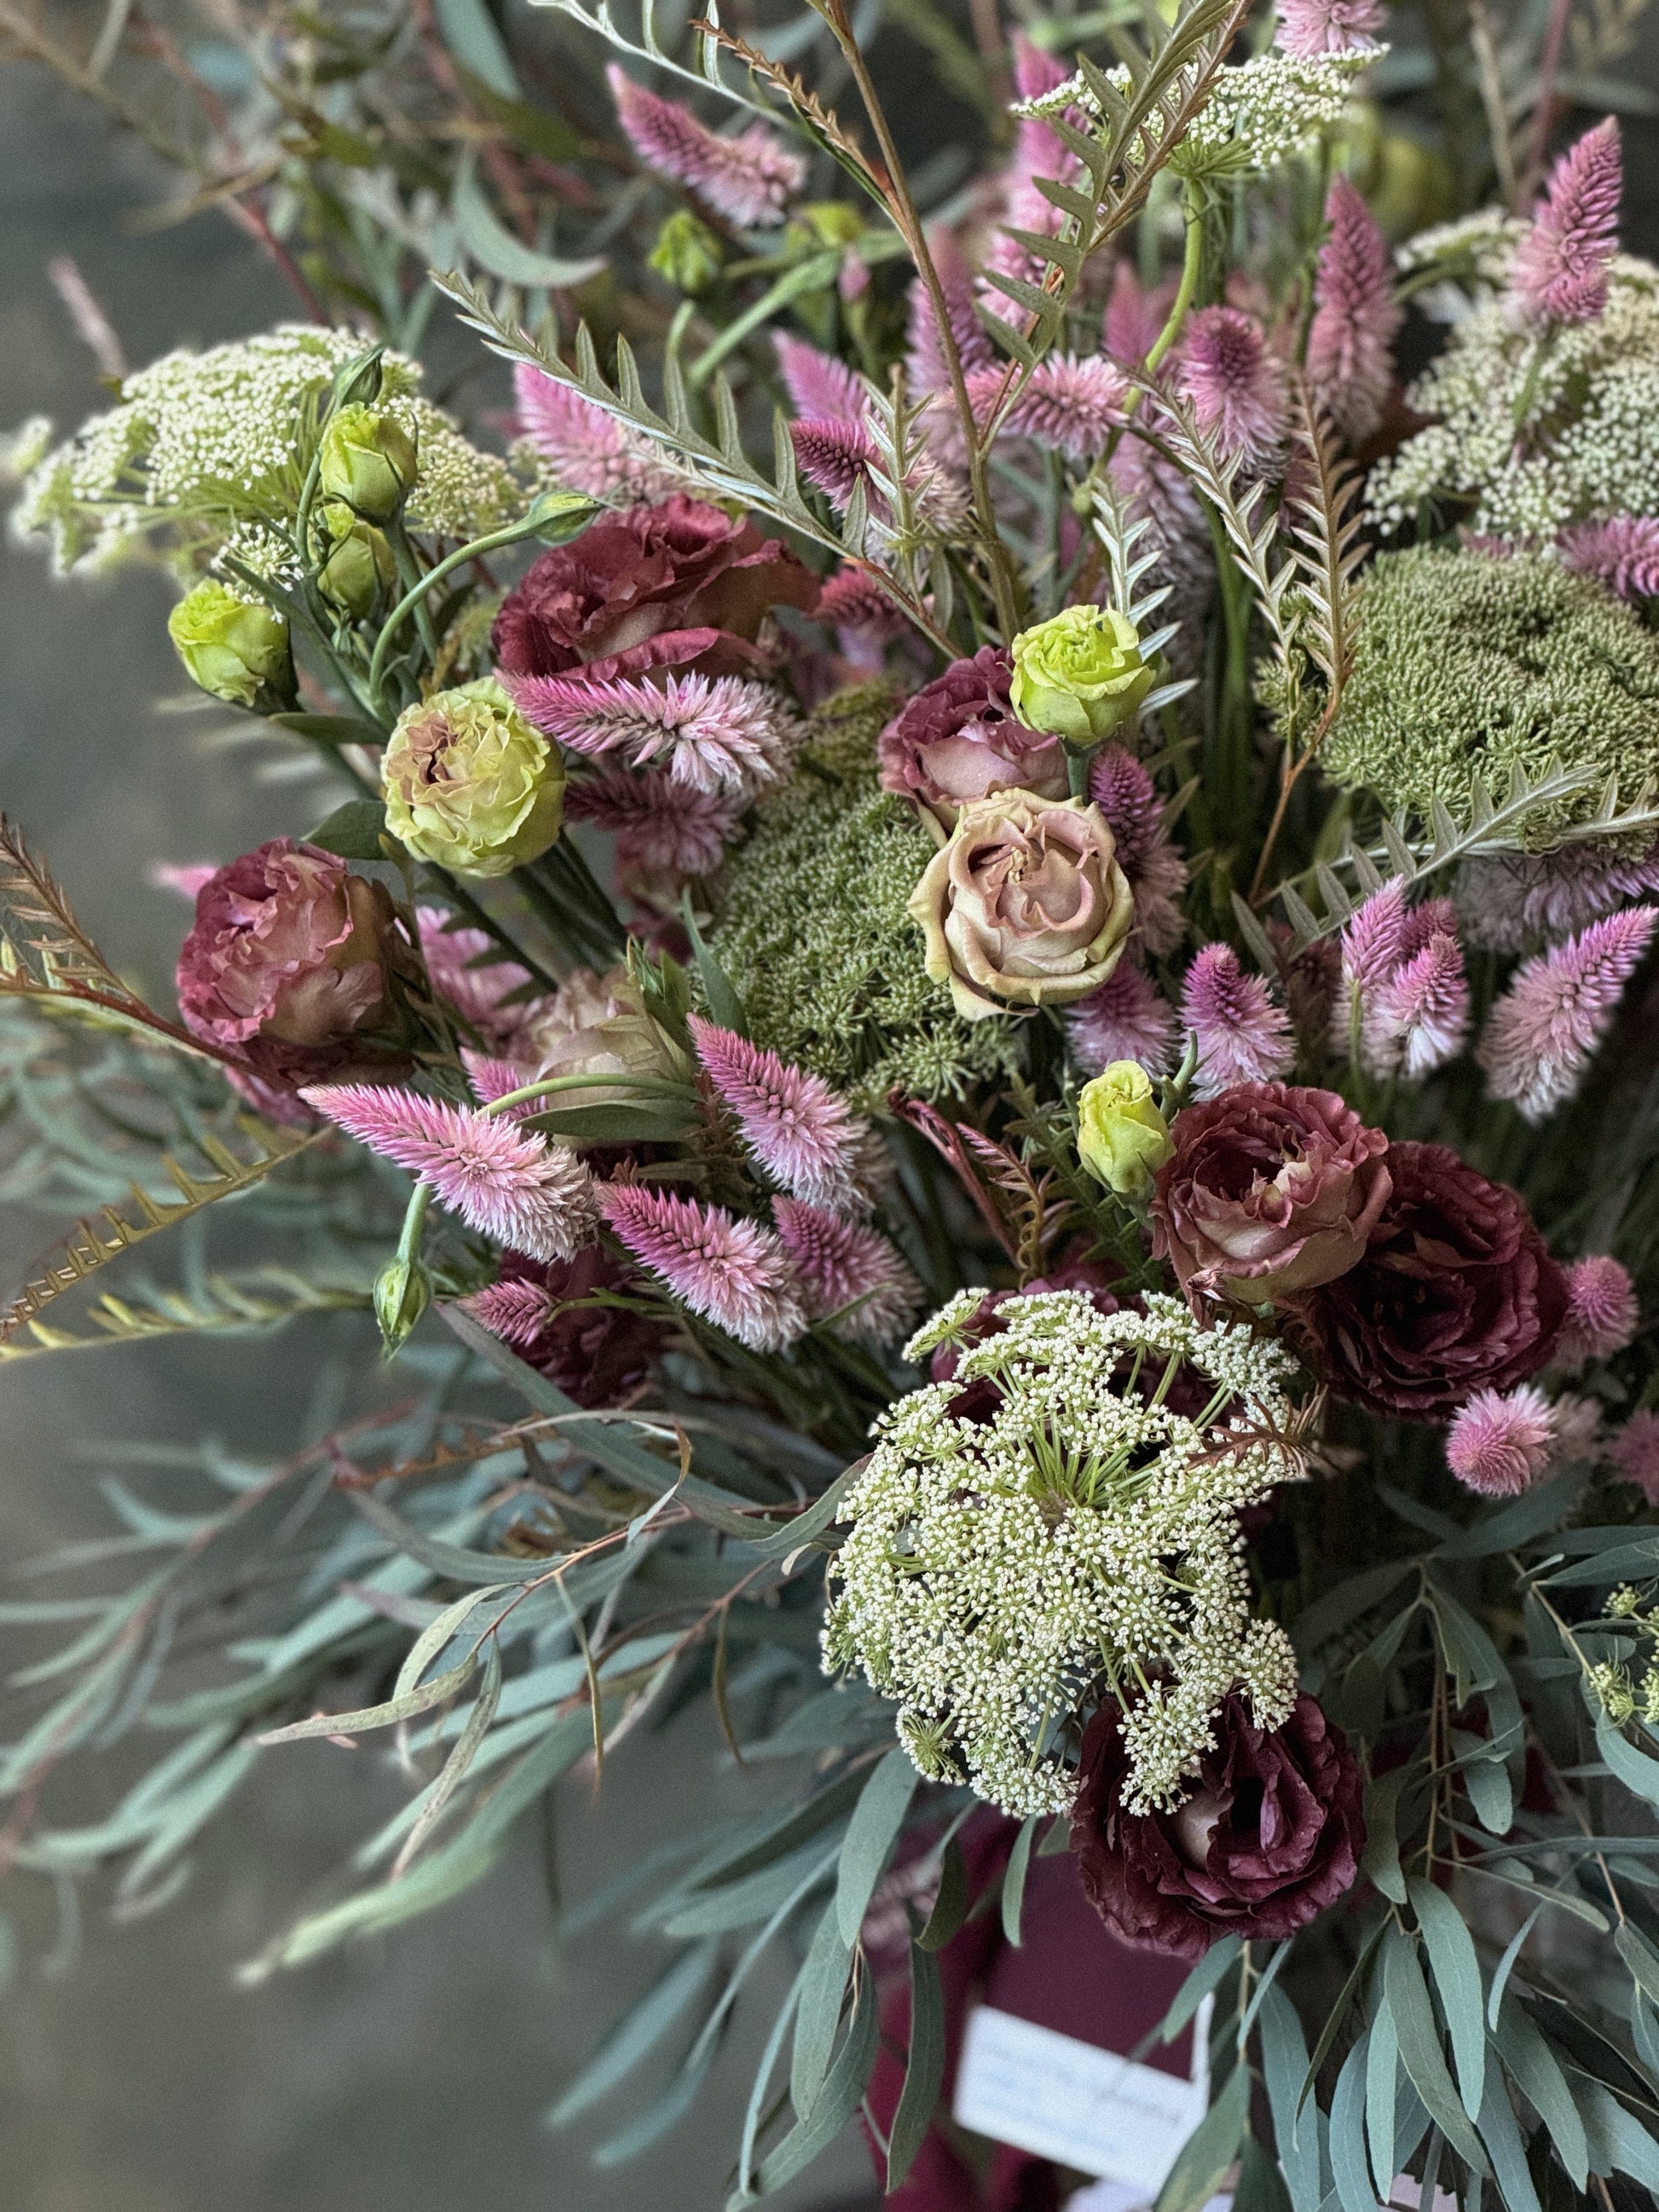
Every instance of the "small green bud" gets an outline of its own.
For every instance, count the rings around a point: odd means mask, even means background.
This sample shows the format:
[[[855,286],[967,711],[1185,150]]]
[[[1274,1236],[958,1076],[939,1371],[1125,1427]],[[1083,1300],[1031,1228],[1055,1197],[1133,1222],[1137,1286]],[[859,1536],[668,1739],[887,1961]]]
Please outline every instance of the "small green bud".
[[[1166,1121],[1153,1097],[1149,1074],[1138,1063],[1127,1060],[1113,1062],[1085,1085],[1079,1099],[1079,1155],[1085,1167],[1110,1190],[1127,1198],[1145,1198],[1158,1170],[1172,1157],[1175,1149]]]
[[[192,588],[172,610],[167,623],[170,637],[189,675],[206,693],[228,702],[267,711],[294,702],[295,681],[289,629],[285,617],[263,602],[240,598],[222,583],[207,579]]]
[[[1152,684],[1153,672],[1142,659],[1137,627],[1124,614],[1090,604],[1072,606],[1013,639],[1011,698],[1018,720],[1029,726],[1059,737],[1069,745],[1091,749],[1134,715]]]
[[[852,246],[864,233],[866,227],[857,210],[840,201],[831,201],[805,204],[794,211],[789,228],[797,236],[803,233],[818,248]]]
[[[373,611],[382,592],[391,588],[397,571],[390,544],[380,530],[359,518],[343,501],[331,500],[322,503],[322,520],[332,545],[318,574],[317,583],[324,597],[354,619],[364,619]]]
[[[648,264],[684,293],[695,295],[706,289],[720,274],[724,259],[719,238],[690,210],[680,210],[664,221]]]
[[[324,430],[319,483],[325,498],[343,501],[360,516],[372,522],[385,522],[396,516],[417,476],[417,455],[415,437],[388,413],[367,405],[353,404],[337,409]]]
[[[343,366],[336,374],[333,389],[333,401],[337,409],[358,404],[373,406],[379,398],[383,381],[383,345],[377,344],[372,349]]]
[[[373,1291],[374,1307],[386,1352],[395,1354],[413,1331],[432,1299],[433,1285],[429,1272],[420,1261],[398,1255],[386,1264],[377,1278]]]

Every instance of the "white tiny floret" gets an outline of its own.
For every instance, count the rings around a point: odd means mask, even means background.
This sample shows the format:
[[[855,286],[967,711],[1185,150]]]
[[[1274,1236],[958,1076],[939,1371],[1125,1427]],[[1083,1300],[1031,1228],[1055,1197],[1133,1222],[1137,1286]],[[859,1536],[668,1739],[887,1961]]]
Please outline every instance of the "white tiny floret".
[[[1007,1300],[996,1310],[1000,1332],[970,1342],[968,1330],[985,1294],[968,1290],[939,1311],[906,1348],[916,1358],[950,1341],[961,1347],[955,1376],[901,1398],[875,1425],[876,1449],[841,1510],[850,1531],[835,1562],[823,1644],[827,1672],[859,1668],[876,1690],[898,1703],[897,1735],[924,1775],[962,1782],[1015,1815],[1064,1810],[1075,1786],[1066,1757],[1067,1725],[1092,1691],[1103,1684],[1126,1704],[1131,1810],[1177,1804],[1212,1738],[1213,1717],[1229,1692],[1243,1689],[1260,1725],[1282,1722],[1296,1697],[1296,1661],[1282,1629],[1252,1617],[1237,1512],[1303,1469],[1290,1441],[1289,1355],[1243,1323],[1200,1328],[1177,1298],[1149,1292],[1142,1311],[1102,1316],[1085,1293],[1064,1291]],[[994,1380],[1000,1399],[988,1421],[962,1419],[949,1410],[967,1384]],[[1165,1396],[1185,1370],[1208,1398],[1199,1419],[1170,1411]]]

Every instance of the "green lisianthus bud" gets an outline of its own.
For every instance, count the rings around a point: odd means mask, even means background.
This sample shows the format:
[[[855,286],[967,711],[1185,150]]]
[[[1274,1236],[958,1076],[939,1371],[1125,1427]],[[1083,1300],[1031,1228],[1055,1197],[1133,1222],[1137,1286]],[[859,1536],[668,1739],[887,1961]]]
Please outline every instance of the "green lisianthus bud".
[[[665,220],[648,259],[650,265],[684,293],[694,295],[707,289],[721,270],[723,258],[719,238],[690,210],[680,210]]]
[[[380,529],[358,517],[343,501],[331,500],[323,503],[322,520],[332,544],[316,580],[325,598],[355,619],[364,619],[372,612],[381,593],[390,589],[397,574],[391,546]]]
[[[434,694],[400,715],[383,755],[383,786],[388,830],[416,857],[476,878],[498,877],[538,856],[556,841],[562,827],[564,771],[557,750],[520,714],[494,677]]]
[[[1134,714],[1152,684],[1153,672],[1142,659],[1138,630],[1127,617],[1114,610],[1085,605],[1070,607],[1013,639],[1011,698],[1017,718],[1026,726],[1059,737],[1069,745],[1092,748]]]
[[[866,226],[857,210],[840,201],[806,204],[794,211],[790,224],[791,231],[804,229],[817,246],[848,248],[863,234]]]
[[[1079,1156],[1085,1168],[1109,1189],[1127,1198],[1146,1196],[1157,1173],[1175,1151],[1165,1120],[1154,1098],[1148,1073],[1135,1061],[1114,1061],[1085,1087],[1079,1099]]]
[[[373,1292],[374,1308],[387,1353],[398,1350],[418,1323],[431,1300],[433,1287],[430,1273],[418,1259],[408,1259],[399,1255],[388,1262],[376,1279]]]
[[[417,476],[416,437],[388,412],[359,404],[339,408],[329,420],[322,438],[319,487],[325,498],[343,501],[357,514],[372,522],[386,522],[397,514]]]
[[[204,691],[228,702],[268,711],[292,702],[295,692],[289,626],[283,615],[263,602],[241,598],[220,581],[207,579],[192,588],[171,611],[167,623],[170,637],[189,675]]]

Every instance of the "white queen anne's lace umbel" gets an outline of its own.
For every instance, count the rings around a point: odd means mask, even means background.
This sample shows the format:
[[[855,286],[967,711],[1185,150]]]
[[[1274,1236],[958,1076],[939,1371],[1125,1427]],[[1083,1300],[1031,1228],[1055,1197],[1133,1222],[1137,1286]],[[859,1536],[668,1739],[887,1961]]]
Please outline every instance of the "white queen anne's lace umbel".
[[[1277,1725],[1296,1697],[1296,1660],[1282,1629],[1251,1617],[1237,1512],[1302,1470],[1291,1443],[1287,1353],[1242,1323],[1201,1328],[1176,1298],[1149,1292],[1144,1311],[1102,1316],[1084,1293],[1066,1291],[1008,1301],[997,1310],[1001,1332],[965,1346],[954,1378],[908,1394],[877,1423],[875,1452],[841,1509],[851,1531],[836,1559],[823,1644],[827,1671],[860,1668],[875,1689],[899,1703],[898,1736],[924,1775],[961,1782],[1016,1815],[1065,1809],[1074,1786],[1066,1757],[1068,1721],[1102,1680],[1125,1702],[1134,1811],[1179,1803],[1228,1692],[1243,1688],[1260,1725]],[[985,1293],[969,1290],[944,1307],[906,1348],[912,1358],[961,1339]],[[1182,1366],[1212,1387],[1198,1419],[1171,1412],[1166,1396]],[[993,1380],[1001,1397],[988,1422],[953,1416],[951,1401],[979,1378]]]

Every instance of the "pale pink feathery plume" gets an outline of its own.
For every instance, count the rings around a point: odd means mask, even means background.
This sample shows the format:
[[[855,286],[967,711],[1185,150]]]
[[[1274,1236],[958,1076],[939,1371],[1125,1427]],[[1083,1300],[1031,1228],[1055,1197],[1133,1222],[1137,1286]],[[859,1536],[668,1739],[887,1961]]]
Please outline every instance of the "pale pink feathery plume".
[[[617,859],[626,874],[682,878],[708,875],[718,866],[747,803],[740,793],[693,789],[657,769],[632,772],[613,767],[569,782],[564,797],[567,819],[586,821],[617,836]]]
[[[1644,1408],[1633,1413],[1607,1444],[1607,1456],[1616,1475],[1640,1489],[1650,1506],[1659,1506],[1659,1413]]]
[[[1080,359],[1072,353],[1048,356],[1028,376],[1003,424],[1005,434],[1032,438],[1076,464],[1091,463],[1107,445],[1114,429],[1121,426],[1127,386],[1115,365],[1103,355]],[[969,386],[976,416],[988,410],[1003,380],[1000,368],[977,371]]]
[[[520,362],[514,369],[518,434],[551,465],[562,487],[611,503],[661,501],[686,488],[687,478],[665,463],[660,454],[642,438],[570,385],[550,376],[531,362]]]
[[[994,358],[994,347],[977,313],[975,276],[953,233],[942,225],[928,232],[928,243],[945,305],[948,323],[964,371],[989,365]],[[910,284],[908,309],[907,383],[912,397],[949,392],[950,379],[931,295],[919,277]]]
[[[869,492],[869,472],[880,459],[876,442],[861,420],[847,421],[832,417],[814,417],[790,422],[789,433],[799,472],[839,510],[845,510],[857,485],[862,481]]]
[[[714,210],[742,227],[761,228],[782,222],[789,200],[805,187],[806,166],[767,125],[757,123],[733,137],[720,137],[704,125],[687,107],[649,92],[634,82],[613,63],[606,72],[622,126],[641,161],[696,192]]]
[[[1554,1399],[1550,1407],[1552,1433],[1551,1470],[1578,1465],[1593,1458],[1600,1449],[1603,1408],[1595,1398],[1564,1393]]]
[[[1090,769],[1090,794],[1113,832],[1118,861],[1134,896],[1135,926],[1144,949],[1154,955],[1167,953],[1179,943],[1186,927],[1178,902],[1188,884],[1188,865],[1170,839],[1164,823],[1163,804],[1149,771],[1126,747],[1111,744],[1097,753]]]
[[[1237,1083],[1276,1079],[1290,1073],[1295,1058],[1289,1015],[1271,998],[1267,983],[1259,976],[1243,972],[1235,951],[1218,941],[1205,947],[1192,962],[1182,986],[1182,1018],[1184,1027],[1194,1033],[1200,1058],[1194,1089],[1199,1099],[1208,1100]]]
[[[1016,118],[1012,151],[1002,177],[1001,224],[1042,237],[1054,236],[1066,217],[1036,187],[1039,177],[1066,185],[1075,178],[1077,162],[1048,119],[1027,116]],[[1036,100],[1064,82],[1068,73],[1063,63],[1017,31],[1012,40],[1017,94],[1021,101]],[[1032,251],[1000,228],[988,257],[988,266],[1006,275],[1029,279],[1034,273]],[[1067,118],[1079,125],[1085,120],[1071,110]]]
[[[218,872],[218,866],[211,861],[191,864],[155,863],[147,872],[149,882],[156,888],[173,891],[193,903],[203,887]]]
[[[1189,315],[1176,369],[1176,385],[1191,402],[1199,428],[1228,454],[1239,453],[1248,467],[1257,471],[1279,453],[1290,420],[1285,365],[1268,349],[1263,331],[1250,316],[1237,307],[1215,305]]]
[[[516,1127],[511,1120],[401,1090],[353,1084],[307,1087],[299,1093],[306,1102],[362,1144],[428,1182],[440,1202],[498,1244],[543,1261],[569,1258],[593,1239],[599,1220],[590,1171],[572,1150]]]
[[[1332,1014],[1332,1049],[1346,1055],[1354,1042],[1355,1025],[1362,1015],[1366,997],[1382,987],[1403,963],[1407,910],[1403,884],[1394,878],[1369,896],[1345,923],[1340,936],[1342,989]]]
[[[1610,854],[1607,848],[1586,844],[1563,848],[1547,855],[1514,854],[1466,863],[1458,880],[1458,901],[1465,939],[1480,948],[1510,952],[1529,951],[1541,942],[1556,942],[1627,902],[1659,891],[1659,844],[1632,858]]]
[[[872,631],[886,640],[902,635],[909,624],[887,592],[866,572],[851,567],[841,568],[825,580],[821,589],[817,613],[818,619],[840,630]]]
[[[1394,296],[1389,249],[1363,197],[1340,172],[1333,180],[1324,211],[1331,229],[1319,256],[1315,288],[1316,310],[1310,325],[1306,356],[1308,380],[1344,436],[1356,445],[1371,435],[1378,425],[1394,378],[1393,345],[1404,316]]]
[[[801,727],[781,691],[736,676],[710,677],[696,672],[646,681],[625,677],[595,683],[577,672],[550,676],[501,676],[525,717],[563,748],[596,759],[620,752],[633,767],[663,763],[674,781],[694,792],[753,793],[777,781],[787,769],[801,738]]]
[[[1179,1033],[1176,1016],[1144,970],[1127,959],[1121,960],[1110,978],[1093,993],[1063,1007],[1062,1013],[1073,1057],[1085,1072],[1092,1075],[1117,1060],[1135,1060],[1153,1075],[1168,1074],[1175,1066]]]
[[[1627,1270],[1611,1255],[1589,1256],[1572,1264],[1567,1270],[1568,1305],[1553,1363],[1569,1373],[1577,1373],[1593,1360],[1605,1359],[1626,1348],[1634,1339],[1640,1318],[1634,1287]]]
[[[1274,42],[1279,51],[1297,58],[1310,59],[1323,54],[1353,52],[1373,45],[1385,14],[1380,0],[1280,0]]]
[[[523,1348],[535,1343],[554,1313],[559,1302],[545,1285],[526,1279],[501,1280],[460,1301],[463,1307],[489,1332],[507,1344]]]
[[[788,1255],[774,1231],[726,1211],[637,1183],[600,1186],[599,1201],[608,1225],[631,1255],[660,1279],[684,1306],[755,1352],[776,1352],[800,1338],[808,1325],[800,1288]]]
[[[1133,368],[1140,368],[1162,330],[1174,301],[1176,287],[1173,279],[1149,289],[1143,287],[1132,261],[1127,258],[1117,260],[1103,317],[1102,333],[1103,348],[1119,364]]]
[[[1455,933],[1437,930],[1366,999],[1362,1018],[1362,1056],[1370,1072],[1416,1081],[1455,1058],[1467,1039],[1471,998],[1461,947]]]
[[[1510,1497],[1523,1492],[1550,1465],[1555,1437],[1549,1404],[1535,1387],[1523,1384],[1506,1395],[1489,1388],[1478,1392],[1457,1412],[1448,1431],[1445,1444],[1447,1461],[1454,1474],[1469,1488],[1488,1498]]]
[[[1572,526],[1561,532],[1557,540],[1565,567],[1577,573],[1594,576],[1623,599],[1659,598],[1659,518],[1620,516],[1602,521]]]
[[[784,384],[796,416],[801,419],[833,421],[861,426],[869,397],[859,374],[837,358],[787,332],[774,331],[774,344]]]
[[[1523,963],[1489,1015],[1477,1054],[1494,1097],[1514,1101],[1525,1120],[1538,1123],[1573,1093],[1616,1012],[1622,993],[1646,951],[1659,918],[1659,908],[1641,906],[1604,918],[1563,945]]]
[[[804,1201],[781,1195],[772,1206],[779,1237],[793,1264],[813,1321],[835,1317],[834,1334],[848,1337],[861,1337],[884,1346],[908,1334],[923,1304],[923,1289],[891,1242],[867,1224],[851,1222]]]
[[[1523,314],[1534,321],[1577,324],[1595,319],[1606,306],[1609,269],[1617,248],[1622,170],[1619,124],[1611,117],[1577,140],[1558,161],[1528,231],[1516,246],[1511,266],[1511,296]]]
[[[461,1056],[475,1097],[481,1105],[494,1105],[501,1098],[533,1080],[534,1070],[531,1066],[463,1048]],[[538,1101],[526,1101],[504,1111],[508,1118],[519,1119],[538,1111]]]
[[[1213,591],[1213,550],[1203,511],[1186,475],[1139,435],[1123,439],[1108,465],[1109,474],[1131,520],[1146,519],[1152,525],[1146,550],[1158,549],[1161,579],[1174,584],[1179,595],[1177,602],[1195,622],[1200,618]]]
[[[750,1150],[773,1179],[796,1198],[844,1213],[860,1209],[860,1195],[855,1176],[855,1150],[867,1126],[823,1078],[786,1062],[735,1032],[693,1014],[690,1024],[698,1057],[715,1091],[737,1120]]]
[[[433,988],[486,1043],[495,1047],[508,1046],[545,1007],[545,999],[513,997],[532,981],[528,971],[514,962],[502,958],[494,941],[482,929],[447,927],[453,918],[446,908],[427,906],[416,909],[420,947]]]

